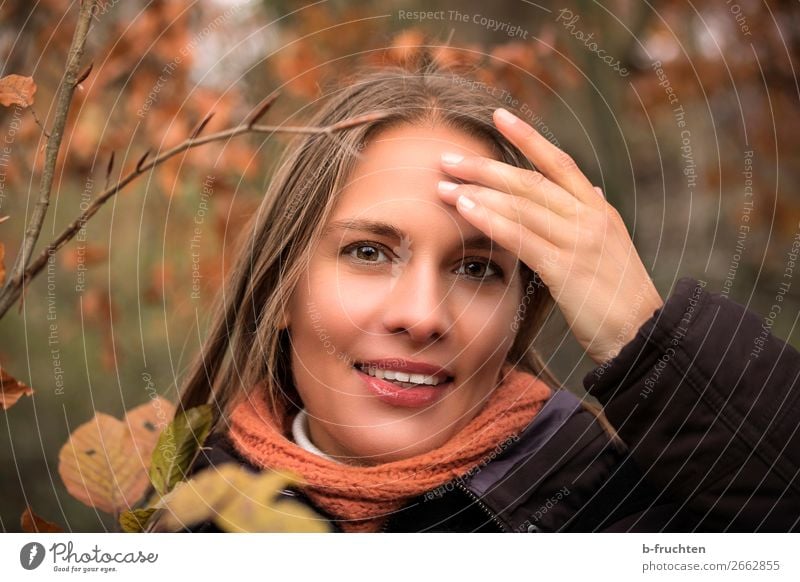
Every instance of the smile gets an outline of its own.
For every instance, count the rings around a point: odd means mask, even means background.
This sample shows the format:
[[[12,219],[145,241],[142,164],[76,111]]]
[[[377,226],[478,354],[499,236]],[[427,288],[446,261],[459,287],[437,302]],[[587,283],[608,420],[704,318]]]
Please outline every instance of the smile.
[[[410,373],[394,370],[378,368],[371,365],[357,364],[355,367],[364,373],[377,378],[391,381],[405,387],[410,387],[422,385],[426,385],[435,386],[446,382],[453,379],[444,374],[432,375],[428,375],[416,373]]]
[[[454,386],[454,378],[447,369],[430,364],[399,359],[385,359],[368,362],[358,362],[352,366],[367,390],[381,401],[392,406],[418,408],[430,405],[442,398],[449,388]]]

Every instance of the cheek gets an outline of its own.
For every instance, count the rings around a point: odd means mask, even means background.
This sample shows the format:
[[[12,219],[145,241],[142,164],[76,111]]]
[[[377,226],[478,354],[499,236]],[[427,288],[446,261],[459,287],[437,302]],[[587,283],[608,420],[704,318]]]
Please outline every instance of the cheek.
[[[482,297],[474,295],[458,309],[459,320],[456,326],[465,351],[470,353],[476,360],[483,361],[494,359],[504,359],[506,353],[513,343],[516,333],[513,323],[519,307],[519,299],[518,294],[510,295],[508,290],[503,294]]]
[[[317,270],[314,277],[310,278],[310,289],[307,301],[334,329],[364,329],[380,312],[381,306],[385,305],[390,289],[390,278],[376,274],[368,275],[351,273],[346,267],[331,266]]]

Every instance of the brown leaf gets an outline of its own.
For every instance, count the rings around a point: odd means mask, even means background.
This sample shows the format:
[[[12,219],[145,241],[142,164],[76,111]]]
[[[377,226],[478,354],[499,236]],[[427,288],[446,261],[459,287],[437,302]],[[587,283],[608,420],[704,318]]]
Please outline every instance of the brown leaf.
[[[32,77],[28,77],[12,74],[7,76],[0,78],[0,105],[6,106],[15,105],[19,105],[23,107],[30,107],[33,103],[33,95],[35,94],[37,87]]]
[[[4,244],[0,242],[0,285],[4,285],[5,281],[6,272],[4,258],[5,260],[5,251]]]
[[[7,410],[12,406],[24,395],[30,396],[33,392],[32,388],[17,380],[9,374],[0,365],[0,406],[3,410]]]
[[[157,397],[149,402],[129,411],[124,419],[120,420],[103,413],[97,413],[93,419],[77,428],[59,453],[59,473],[68,492],[74,497],[87,505],[112,514],[130,509],[145,493],[149,484],[148,472],[153,450],[162,429],[172,416],[174,406],[163,398]]]
[[[33,513],[32,509],[28,506],[21,516],[21,528],[23,532],[30,533],[60,533],[64,531],[62,527],[55,523],[48,521]]]

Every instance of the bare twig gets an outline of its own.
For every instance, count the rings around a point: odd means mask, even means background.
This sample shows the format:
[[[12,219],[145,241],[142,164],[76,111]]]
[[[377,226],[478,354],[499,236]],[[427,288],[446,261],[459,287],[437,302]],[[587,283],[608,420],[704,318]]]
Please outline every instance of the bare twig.
[[[167,160],[187,150],[212,142],[228,140],[236,136],[249,133],[260,134],[290,133],[301,134],[331,134],[386,117],[389,112],[377,112],[341,121],[330,126],[287,126],[251,125],[249,120],[235,127],[202,137],[192,137],[148,161],[150,153],[149,149],[138,161],[135,168],[95,198],[85,211],[54,239],[16,280],[10,281],[0,294],[0,317],[2,317],[19,296],[23,279],[30,279],[37,275],[45,266],[50,256],[57,251],[76,235],[81,228],[100,208],[105,202],[138,177]],[[203,129],[199,127],[194,134]]]
[[[93,62],[88,65],[88,66],[78,77],[75,82],[76,87],[78,85],[88,78],[93,68]]]
[[[106,170],[105,183],[105,188],[107,189],[109,185],[111,176],[114,166],[115,156],[115,152],[112,150],[107,166]]]
[[[142,171],[142,167],[145,161],[151,153],[151,150],[147,150],[141,157],[137,163],[136,165],[136,169],[137,173]]]
[[[35,122],[41,129],[45,137],[49,139],[50,137],[50,133],[46,131],[46,129],[36,113],[34,108],[31,106],[29,110]]]
[[[207,115],[197,126],[190,134],[189,140],[193,140],[197,138],[213,117],[215,113],[213,111]]]
[[[271,107],[278,97],[280,92],[274,92],[263,100],[250,116],[247,118],[247,126],[251,128],[258,122]]]
[[[38,198],[27,226],[22,244],[7,282],[1,294],[4,298],[11,288],[19,289],[22,285],[24,276],[40,233],[49,204],[56,163],[71,102],[77,82],[79,67],[89,29],[91,16],[96,0],[87,0],[81,3],[76,27],[68,55],[64,78],[58,90],[53,126],[47,138],[44,164],[38,194]]]

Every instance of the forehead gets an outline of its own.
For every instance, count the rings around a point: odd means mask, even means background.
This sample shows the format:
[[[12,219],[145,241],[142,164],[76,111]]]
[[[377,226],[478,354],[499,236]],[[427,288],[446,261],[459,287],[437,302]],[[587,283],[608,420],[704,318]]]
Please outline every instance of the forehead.
[[[336,217],[349,216],[366,211],[365,204],[383,206],[399,202],[413,202],[425,204],[418,209],[432,206],[442,209],[453,208],[441,201],[435,189],[439,180],[454,179],[441,171],[440,156],[445,152],[494,157],[490,146],[483,141],[457,130],[440,126],[403,126],[386,129],[375,135],[364,150],[345,186],[337,206]]]

